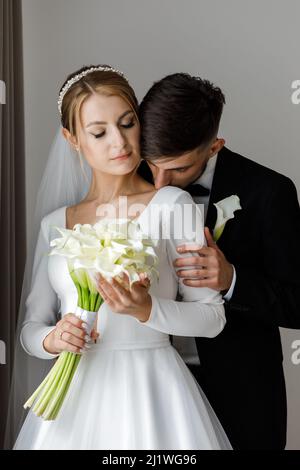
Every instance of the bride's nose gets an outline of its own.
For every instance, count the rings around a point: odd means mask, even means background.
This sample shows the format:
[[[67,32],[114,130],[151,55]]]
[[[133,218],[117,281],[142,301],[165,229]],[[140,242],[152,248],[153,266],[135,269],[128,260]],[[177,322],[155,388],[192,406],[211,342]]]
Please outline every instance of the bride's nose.
[[[127,142],[125,136],[119,128],[113,128],[111,132],[111,142],[113,146],[114,147],[119,149],[123,149],[123,148]]]

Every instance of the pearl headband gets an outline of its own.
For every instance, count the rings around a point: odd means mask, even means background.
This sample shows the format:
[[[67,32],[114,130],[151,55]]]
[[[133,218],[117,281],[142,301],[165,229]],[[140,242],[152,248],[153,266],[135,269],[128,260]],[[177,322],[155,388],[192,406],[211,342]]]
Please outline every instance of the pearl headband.
[[[88,69],[85,70],[79,74],[76,75],[69,80],[67,82],[64,86],[59,95],[59,98],[57,103],[60,116],[62,116],[62,106],[63,98],[70,88],[82,78],[91,73],[95,71],[105,71],[114,72],[118,74],[124,78],[127,82],[127,80],[123,73],[118,70],[113,68],[109,66],[100,66],[96,67],[92,67]]]

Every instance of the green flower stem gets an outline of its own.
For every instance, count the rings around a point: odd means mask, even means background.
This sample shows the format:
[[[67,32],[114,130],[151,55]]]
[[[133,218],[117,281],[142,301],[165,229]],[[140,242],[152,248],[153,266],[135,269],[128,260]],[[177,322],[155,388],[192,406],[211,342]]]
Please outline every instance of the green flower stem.
[[[103,301],[102,297],[100,295],[99,293],[96,301],[95,310],[94,310],[95,312],[99,310],[101,305],[102,305]]]
[[[83,301],[82,296],[82,289],[79,283],[76,284],[76,285],[78,296],[78,302],[77,302],[79,306],[81,305]]]
[[[66,361],[66,356],[62,353],[58,360],[60,366],[55,372],[48,383],[45,387],[39,399],[34,408],[34,410],[38,416],[41,416],[47,408],[48,404],[51,400],[51,398],[57,387],[64,370]]]
[[[82,295],[83,305],[83,309],[90,311],[89,310],[89,292],[88,288],[82,288]]]
[[[77,290],[78,296],[78,305],[80,306],[82,303],[82,295],[81,286],[79,282],[75,273],[75,272],[71,266],[69,266],[69,272],[72,279],[74,283]]]
[[[44,419],[48,420],[51,419],[51,415],[54,408],[55,408],[61,394],[63,392],[66,381],[71,371],[73,363],[73,359],[74,353],[64,351],[65,355],[65,360],[63,372],[62,376],[61,376],[54,393],[52,396],[50,401],[43,415]]]
[[[45,386],[54,372],[58,369],[59,365],[59,358],[54,365],[45,378],[35,391],[30,397],[24,405],[23,405],[25,409],[32,406],[33,403],[35,399],[39,394],[41,391]]]
[[[35,403],[33,409],[34,412],[38,415],[39,415],[39,409],[44,407],[43,406],[44,402],[45,404],[45,398],[49,389],[53,384],[57,382],[57,377],[61,370],[63,369],[64,365],[64,358],[61,353],[57,361],[57,365],[56,369],[52,368],[50,372],[51,374],[47,383],[44,387],[40,394],[38,399]]]
[[[76,356],[71,373],[67,383],[62,394],[61,395],[58,400],[56,406],[51,415],[50,419],[52,420],[56,419],[56,418],[61,407],[70,385],[77,368],[78,365],[81,358],[80,354],[76,354]]]
[[[57,392],[56,393],[56,398],[53,403],[53,406],[49,407],[49,411],[46,416],[47,419],[54,419],[54,415],[56,417],[63,403],[65,395],[68,391],[70,385],[74,374],[77,368],[78,363],[77,362],[77,355],[74,353],[69,353],[71,356],[70,361],[68,364],[67,371]]]
[[[33,406],[33,411],[36,415],[41,417],[46,420],[55,420],[63,403],[81,358],[81,354],[79,354],[63,351],[50,371],[40,385],[30,397],[24,405],[24,408]],[[100,295],[90,284],[86,284],[84,274],[81,273],[81,278],[78,280],[74,271],[69,271],[78,293],[78,306],[90,312],[98,312],[103,301]]]
[[[67,351],[63,351],[59,357],[60,365],[60,366],[55,373],[53,382],[47,386],[43,393],[43,399],[42,403],[38,409],[38,411],[39,415],[44,413],[48,406],[59,385],[63,375],[64,371],[66,368],[68,358],[67,355]]]
[[[70,372],[70,368],[72,365],[74,353],[68,352],[65,351],[66,357],[66,361],[64,370],[56,389],[49,404],[45,413],[44,414],[44,418],[48,420],[53,418],[51,418],[53,411],[57,406],[57,403],[60,401],[62,393],[63,393],[65,380],[68,375]]]
[[[90,311],[96,311],[95,308],[97,297],[98,294],[96,293],[92,293],[90,296]]]

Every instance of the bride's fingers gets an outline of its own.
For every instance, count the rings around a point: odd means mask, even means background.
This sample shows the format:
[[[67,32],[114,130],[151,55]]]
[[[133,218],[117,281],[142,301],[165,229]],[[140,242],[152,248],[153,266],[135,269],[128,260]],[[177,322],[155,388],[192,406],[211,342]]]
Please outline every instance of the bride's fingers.
[[[140,275],[140,281],[135,282],[132,286],[134,289],[137,288],[142,287],[148,289],[150,285],[150,279],[148,278],[146,274],[142,273]]]
[[[141,284],[147,289],[150,287],[150,281],[147,277]]]
[[[111,285],[119,295],[121,298],[126,299],[124,298],[128,299],[130,296],[130,295],[129,291],[122,286],[118,281],[113,278],[112,281]]]
[[[150,286],[150,282],[144,281],[140,281],[133,283],[131,290],[133,292],[139,292],[141,288],[144,290],[148,290],[148,289]]]
[[[108,296],[105,290],[104,282],[104,278],[99,274],[97,278],[97,289],[104,301],[105,300],[106,300]]]
[[[67,332],[63,332],[63,333],[58,341],[58,345],[61,350],[64,351],[72,352],[77,353],[81,351],[85,346],[85,342],[81,340],[77,340],[74,336],[73,338],[69,337]]]
[[[74,346],[80,347],[84,347],[90,336],[86,335],[85,336],[80,338],[74,335],[72,332],[62,328],[59,328],[57,332],[57,336],[59,340],[59,341],[66,342],[73,345]]]
[[[100,336],[98,332],[94,329],[91,331],[91,336],[92,340],[95,340]]]
[[[99,284],[97,287],[97,289],[101,296],[104,301],[107,301],[108,297],[107,296],[100,286]]]
[[[104,301],[105,302],[110,306],[114,305],[115,299],[111,298],[113,297],[107,293],[99,284],[97,287],[98,291],[99,292],[101,296]]]
[[[98,282],[98,287],[99,287],[106,298],[106,299],[103,300],[107,300],[118,301],[118,296],[119,298],[118,292],[115,288],[113,284],[113,279],[111,283],[110,283],[104,278],[100,275],[100,279]]]
[[[122,284],[124,287],[129,289],[130,287],[130,280],[128,275],[124,272],[123,271],[120,275],[120,277],[122,280]]]
[[[69,321],[65,321],[60,327],[61,330],[71,334],[72,335],[80,339],[84,339],[87,334],[85,329],[83,327],[79,328]]]
[[[73,345],[67,342],[62,342],[61,350],[64,351],[75,353],[81,353],[84,349],[83,347],[81,348]]]
[[[63,328],[63,326],[66,322],[70,323],[80,330],[81,327],[84,331],[84,322],[73,313],[66,313],[68,314],[64,314],[62,318],[57,322],[56,326],[59,327]]]
[[[104,287],[106,287],[104,282],[102,278],[101,281],[99,279],[97,286],[98,291],[100,295],[101,295],[104,300],[107,300],[110,296],[108,291],[107,293],[107,288]]]

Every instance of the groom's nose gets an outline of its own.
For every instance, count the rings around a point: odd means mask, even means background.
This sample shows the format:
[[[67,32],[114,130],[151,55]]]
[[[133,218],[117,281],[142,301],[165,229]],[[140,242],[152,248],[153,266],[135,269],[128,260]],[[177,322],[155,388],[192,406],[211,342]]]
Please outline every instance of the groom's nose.
[[[154,176],[154,180],[155,188],[158,189],[159,189],[170,184],[171,179],[171,175],[169,171],[167,170],[160,169],[158,168],[155,175]]]

